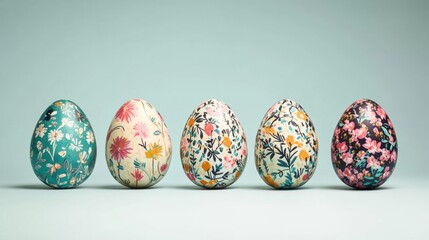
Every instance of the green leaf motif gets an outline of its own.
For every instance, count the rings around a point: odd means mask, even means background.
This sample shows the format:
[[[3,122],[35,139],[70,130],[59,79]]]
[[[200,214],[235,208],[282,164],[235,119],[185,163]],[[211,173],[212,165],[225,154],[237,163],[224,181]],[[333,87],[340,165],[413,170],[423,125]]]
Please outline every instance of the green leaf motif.
[[[289,164],[282,160],[278,160],[278,161],[277,165],[281,167],[289,168]]]
[[[387,137],[390,137],[390,134],[387,129],[383,126],[382,127],[381,126],[382,130]]]

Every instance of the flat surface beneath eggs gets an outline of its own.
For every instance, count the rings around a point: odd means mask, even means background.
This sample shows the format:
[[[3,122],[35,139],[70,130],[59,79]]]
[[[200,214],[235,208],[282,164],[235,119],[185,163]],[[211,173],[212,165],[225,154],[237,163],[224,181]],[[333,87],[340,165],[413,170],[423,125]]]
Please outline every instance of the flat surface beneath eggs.
[[[0,239],[75,239],[102,238],[111,239],[123,237],[138,237],[142,239],[266,239],[274,238],[287,239],[294,237],[309,239],[425,239],[429,233],[428,223],[429,201],[429,181],[398,179],[377,190],[367,191],[357,191],[340,184],[326,185],[309,184],[297,190],[274,190],[261,184],[251,185],[242,185],[238,183],[227,189],[221,190],[207,190],[198,188],[190,184],[173,186],[158,185],[150,189],[136,190],[128,189],[118,185],[87,185],[71,190],[53,190],[40,184],[0,186],[0,200],[1,224]]]

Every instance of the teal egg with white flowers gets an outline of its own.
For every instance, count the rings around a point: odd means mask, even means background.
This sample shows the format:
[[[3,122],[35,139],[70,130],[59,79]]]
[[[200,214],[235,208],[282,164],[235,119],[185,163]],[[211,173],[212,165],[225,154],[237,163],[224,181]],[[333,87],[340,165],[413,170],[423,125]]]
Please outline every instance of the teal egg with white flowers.
[[[42,114],[37,123],[32,135],[30,149],[30,155],[32,167],[36,175],[42,182],[51,187],[56,188],[73,188],[78,186],[86,180],[91,174],[94,168],[96,157],[96,141],[92,127],[87,117],[80,107],[73,102],[68,100],[58,100],[51,104]]]

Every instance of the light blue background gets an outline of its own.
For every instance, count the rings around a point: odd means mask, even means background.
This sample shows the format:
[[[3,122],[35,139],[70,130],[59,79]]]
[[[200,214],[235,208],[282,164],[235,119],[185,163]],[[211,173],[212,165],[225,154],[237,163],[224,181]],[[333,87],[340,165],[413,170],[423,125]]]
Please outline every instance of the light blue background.
[[[137,97],[150,101],[164,117],[171,133],[174,153],[168,175],[158,184],[166,186],[176,184],[193,186],[182,171],[179,154],[179,142],[182,130],[189,115],[196,105],[209,98],[217,98],[227,103],[239,117],[249,140],[248,164],[236,187],[246,184],[265,185],[257,174],[254,164],[253,149],[255,135],[262,117],[271,105],[282,98],[290,98],[300,103],[314,122],[320,143],[319,162],[315,175],[307,185],[326,183],[342,185],[333,171],[330,160],[330,143],[335,125],[348,105],[359,98],[370,98],[379,103],[387,112],[396,128],[399,144],[399,155],[397,168],[387,185],[392,186],[402,178],[415,179],[426,177],[429,165],[427,155],[428,134],[427,127],[428,114],[429,36],[429,1],[14,1],[1,0],[0,5],[0,81],[1,129],[0,148],[1,156],[0,181],[4,184],[41,184],[32,172],[29,156],[30,139],[37,120],[48,105],[58,99],[71,99],[81,107],[92,123],[98,142],[98,158],[93,174],[82,186],[93,184],[116,185],[107,168],[104,156],[105,136],[111,120],[118,108],[128,99]]]

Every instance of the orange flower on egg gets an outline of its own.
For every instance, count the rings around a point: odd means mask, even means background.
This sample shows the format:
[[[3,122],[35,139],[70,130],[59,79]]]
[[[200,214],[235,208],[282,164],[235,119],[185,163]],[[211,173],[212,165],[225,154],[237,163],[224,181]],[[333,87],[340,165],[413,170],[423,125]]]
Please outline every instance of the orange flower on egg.
[[[211,187],[213,187],[217,182],[217,180],[210,180],[207,185]]]
[[[264,176],[265,181],[271,186],[276,187],[277,185],[271,177],[272,176],[267,175],[269,176]]]
[[[186,172],[189,172],[189,165],[188,164],[184,164],[183,167]]]
[[[237,179],[238,179],[240,175],[240,171],[237,171],[235,174],[234,178]]]
[[[195,121],[193,118],[190,118],[187,123],[188,127],[190,127],[194,125]]]
[[[207,172],[208,171],[211,169],[211,165],[208,161],[204,161],[201,166],[202,166],[202,169]]]
[[[231,140],[226,136],[224,136],[224,139],[222,143],[228,148],[230,148],[231,144]]]
[[[50,173],[51,175],[57,171],[55,170],[61,169],[61,165],[57,163],[56,163],[50,167]]]
[[[299,110],[296,114],[297,117],[305,121],[306,121],[308,117],[307,116],[305,113],[306,112],[300,111]]]
[[[299,152],[299,157],[301,161],[303,161],[307,160],[309,156],[307,152],[305,150],[301,150],[300,154]]]
[[[269,134],[274,134],[275,132],[275,130],[271,127],[268,126],[264,127],[265,132]]]
[[[291,145],[294,144],[294,137],[292,135],[288,135],[286,139],[286,142],[289,147],[293,146]]]
[[[74,177],[70,180],[70,184],[73,185],[75,184],[76,180],[76,178]]]

